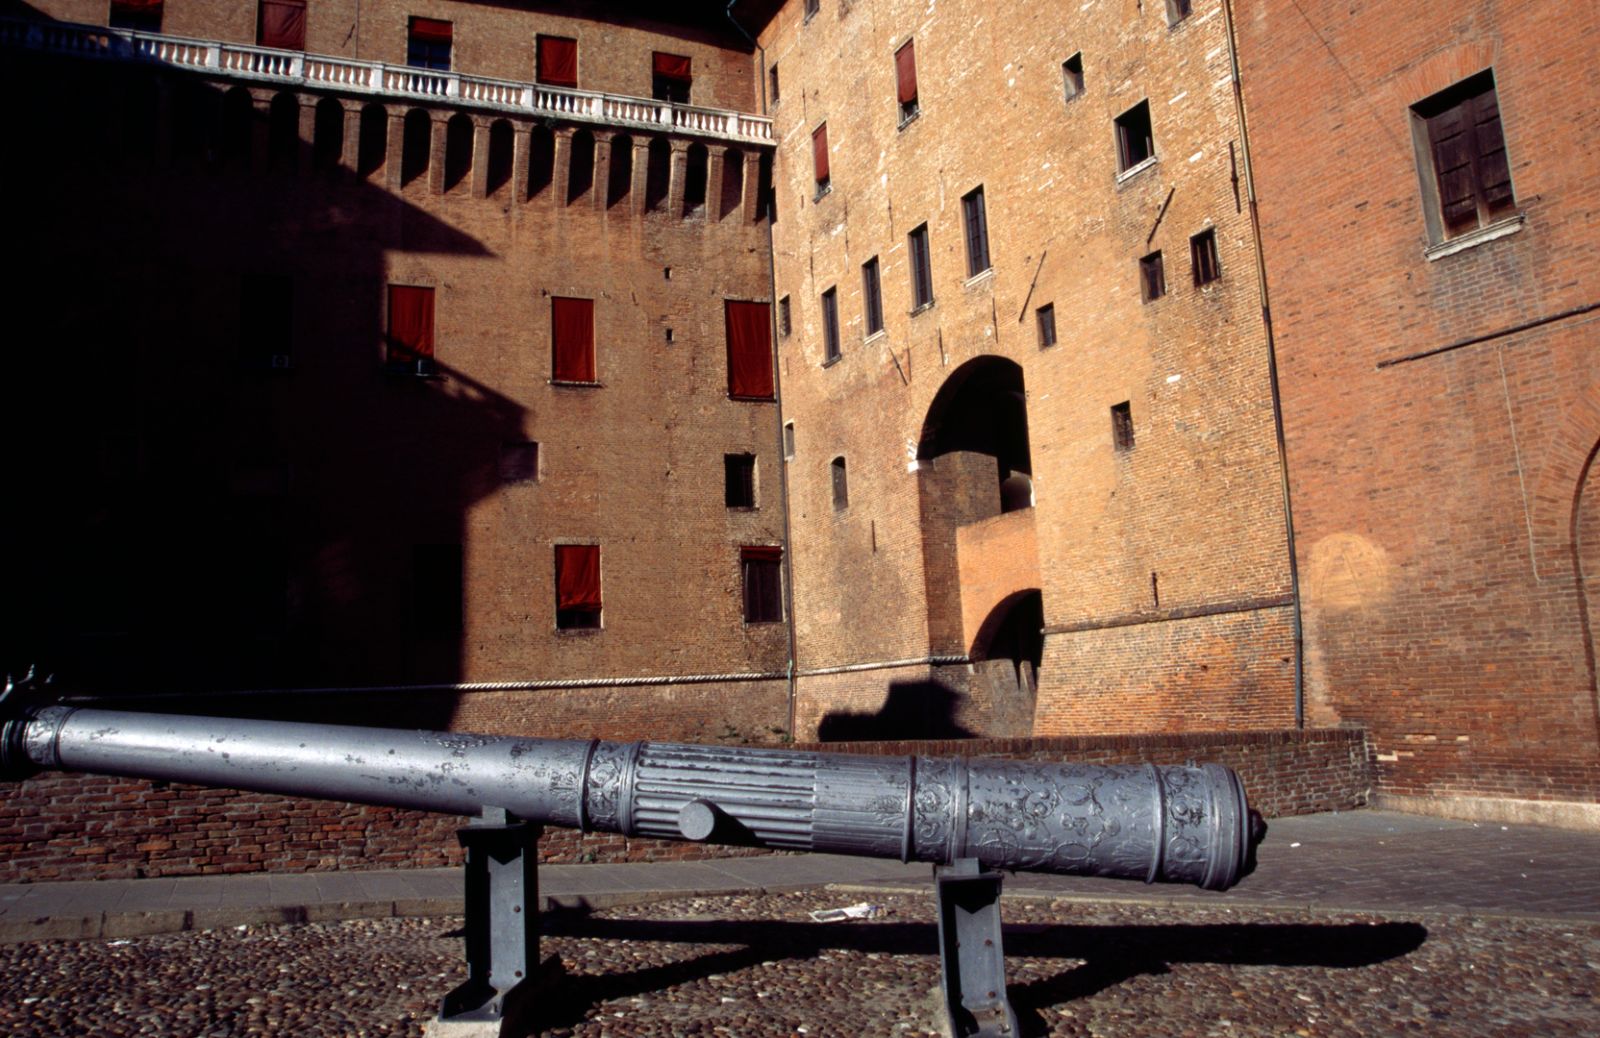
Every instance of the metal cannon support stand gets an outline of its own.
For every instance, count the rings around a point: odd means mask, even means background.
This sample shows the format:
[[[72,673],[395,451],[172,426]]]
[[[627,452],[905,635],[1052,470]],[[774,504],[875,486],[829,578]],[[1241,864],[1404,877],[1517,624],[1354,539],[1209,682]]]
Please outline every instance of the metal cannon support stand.
[[[988,869],[975,858],[964,858],[949,866],[936,866],[936,882],[942,990],[950,1034],[957,1038],[1014,1038],[1018,1033],[1017,1019],[1007,998],[999,905],[1002,881],[1000,873]]]

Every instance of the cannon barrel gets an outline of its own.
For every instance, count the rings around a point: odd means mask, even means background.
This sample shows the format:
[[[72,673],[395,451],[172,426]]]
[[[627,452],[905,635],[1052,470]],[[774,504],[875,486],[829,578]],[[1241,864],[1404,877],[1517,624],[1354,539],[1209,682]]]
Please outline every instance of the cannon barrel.
[[[1222,765],[1126,766],[930,756],[884,756],[709,745],[545,739],[141,713],[55,705],[30,710],[7,721],[0,735],[0,763],[11,776],[39,769],[60,769],[470,815],[498,807],[532,823],[644,837],[715,842],[948,864],[967,857],[997,869],[1130,878],[1228,889],[1250,870],[1259,833],[1237,774]]]

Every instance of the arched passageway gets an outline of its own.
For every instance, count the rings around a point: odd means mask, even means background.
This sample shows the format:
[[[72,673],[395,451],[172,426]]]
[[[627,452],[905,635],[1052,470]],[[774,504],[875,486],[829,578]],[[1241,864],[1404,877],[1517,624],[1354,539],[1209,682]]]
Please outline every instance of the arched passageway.
[[[994,606],[981,626],[969,650],[974,669],[973,698],[987,707],[989,734],[997,736],[1024,736],[1031,735],[1039,671],[1043,649],[1043,604],[1040,589],[1031,588],[1013,593]]]

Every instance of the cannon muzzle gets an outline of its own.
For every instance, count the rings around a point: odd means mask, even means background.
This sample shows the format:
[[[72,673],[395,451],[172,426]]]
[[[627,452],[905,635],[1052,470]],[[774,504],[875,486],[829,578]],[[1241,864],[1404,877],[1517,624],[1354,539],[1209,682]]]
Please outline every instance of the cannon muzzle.
[[[1260,832],[1237,774],[1222,765],[1114,766],[997,759],[866,755],[670,743],[561,740],[137,713],[55,705],[27,710],[7,721],[0,735],[0,761],[11,775],[25,769],[59,769],[470,815],[495,807],[537,824],[673,840],[690,840],[948,864],[967,857],[997,869],[1129,878],[1227,889],[1250,871]]]

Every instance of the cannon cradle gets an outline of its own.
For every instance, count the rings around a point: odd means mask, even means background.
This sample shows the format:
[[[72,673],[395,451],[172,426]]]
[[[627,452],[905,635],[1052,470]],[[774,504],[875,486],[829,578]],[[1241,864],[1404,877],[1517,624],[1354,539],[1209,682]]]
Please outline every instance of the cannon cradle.
[[[8,772],[51,768],[470,815],[498,808],[530,823],[645,837],[712,842],[949,864],[968,858],[994,869],[1115,877],[1228,889],[1251,871],[1260,834],[1236,773],[1219,765],[1125,766],[998,759],[866,755],[711,745],[542,739],[83,709],[57,705],[29,711],[6,722],[0,745]]]

